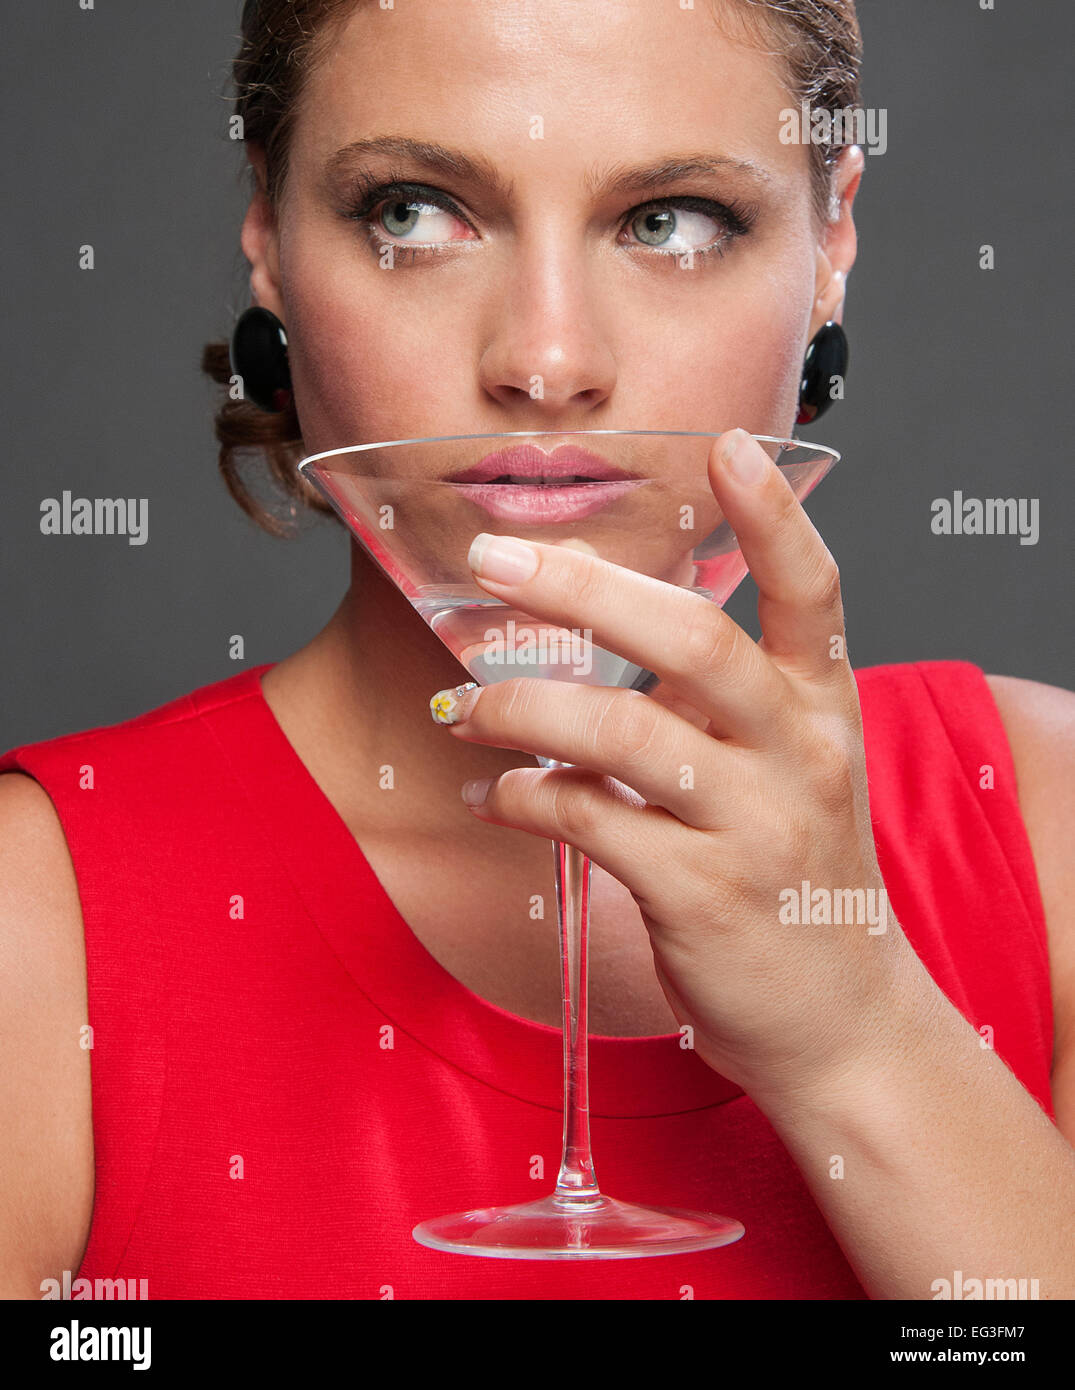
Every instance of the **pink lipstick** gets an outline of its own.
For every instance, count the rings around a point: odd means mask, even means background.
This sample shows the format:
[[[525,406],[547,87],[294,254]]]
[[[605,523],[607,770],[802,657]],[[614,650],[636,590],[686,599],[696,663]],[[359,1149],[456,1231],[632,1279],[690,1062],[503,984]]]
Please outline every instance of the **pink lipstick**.
[[[491,516],[512,523],[549,524],[579,520],[602,510],[645,482],[610,464],[600,456],[573,445],[562,445],[548,454],[533,444],[523,444],[489,454],[478,464],[451,476],[448,481]]]

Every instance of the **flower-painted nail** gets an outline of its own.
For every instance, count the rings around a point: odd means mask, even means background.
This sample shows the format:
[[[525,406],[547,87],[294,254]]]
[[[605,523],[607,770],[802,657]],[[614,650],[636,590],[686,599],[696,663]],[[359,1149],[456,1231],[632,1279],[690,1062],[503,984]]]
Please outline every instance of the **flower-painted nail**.
[[[468,693],[479,688],[477,682],[469,682],[458,686],[437,691],[430,701],[431,716],[436,724],[450,725],[460,723],[466,712],[466,697]]]

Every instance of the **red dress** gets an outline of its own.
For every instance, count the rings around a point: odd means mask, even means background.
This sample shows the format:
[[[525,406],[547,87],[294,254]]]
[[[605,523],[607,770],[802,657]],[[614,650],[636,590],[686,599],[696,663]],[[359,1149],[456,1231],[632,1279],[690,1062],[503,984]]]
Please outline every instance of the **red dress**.
[[[260,691],[261,666],[191,693],[128,722],[19,747],[0,758],[0,771],[23,770],[42,784],[58,810],[77,873],[86,936],[96,1180],[92,1227],[80,1277],[147,1279],[149,1298],[537,1299],[861,1299],[866,1297],[788,1153],[751,1099],[670,1036],[590,1039],[592,1135],[599,1182],[621,1200],[717,1211],[743,1221],[747,1235],[731,1247],[680,1256],[574,1263],[491,1259],[429,1251],[410,1237],[417,1221],[469,1207],[527,1201],[552,1191],[560,1157],[561,1035],[482,1001],[438,965],[402,920],[343,823],[290,746]],[[975,1027],[991,1025],[997,1051],[1051,1117],[1052,1014],[1044,917],[1005,732],[981,670],[963,662],[928,662],[859,671],[874,832],[892,910],[937,983]]]

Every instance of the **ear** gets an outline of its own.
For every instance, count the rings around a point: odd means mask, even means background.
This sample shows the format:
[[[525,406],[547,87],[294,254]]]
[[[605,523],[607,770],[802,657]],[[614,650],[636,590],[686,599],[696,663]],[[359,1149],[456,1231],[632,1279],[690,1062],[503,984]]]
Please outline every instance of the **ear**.
[[[244,218],[240,236],[242,249],[251,267],[250,281],[252,297],[255,303],[273,312],[282,322],[286,322],[280,283],[278,241],[275,214],[266,192],[266,172],[264,152],[259,145],[251,143],[246,146],[247,154],[256,176],[256,188]]]
[[[821,231],[817,251],[815,279],[815,299],[811,317],[809,334],[811,338],[823,324],[831,320],[842,322],[847,277],[854,263],[857,249],[857,239],[852,210],[864,167],[864,155],[860,146],[849,146],[839,155],[833,177],[833,201],[838,211],[834,220],[827,221]]]

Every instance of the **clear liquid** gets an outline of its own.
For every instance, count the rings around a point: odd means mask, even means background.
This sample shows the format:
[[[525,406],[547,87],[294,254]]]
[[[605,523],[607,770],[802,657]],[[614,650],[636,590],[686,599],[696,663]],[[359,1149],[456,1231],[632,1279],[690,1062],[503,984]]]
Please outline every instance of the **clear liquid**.
[[[482,686],[518,677],[571,681],[583,684],[649,691],[659,682],[653,672],[593,643],[588,629],[565,629],[530,616],[493,598],[476,599],[469,588],[463,594],[450,587],[428,586],[413,601],[414,607],[470,674]],[[691,590],[711,601],[715,596],[708,589],[698,588]]]

